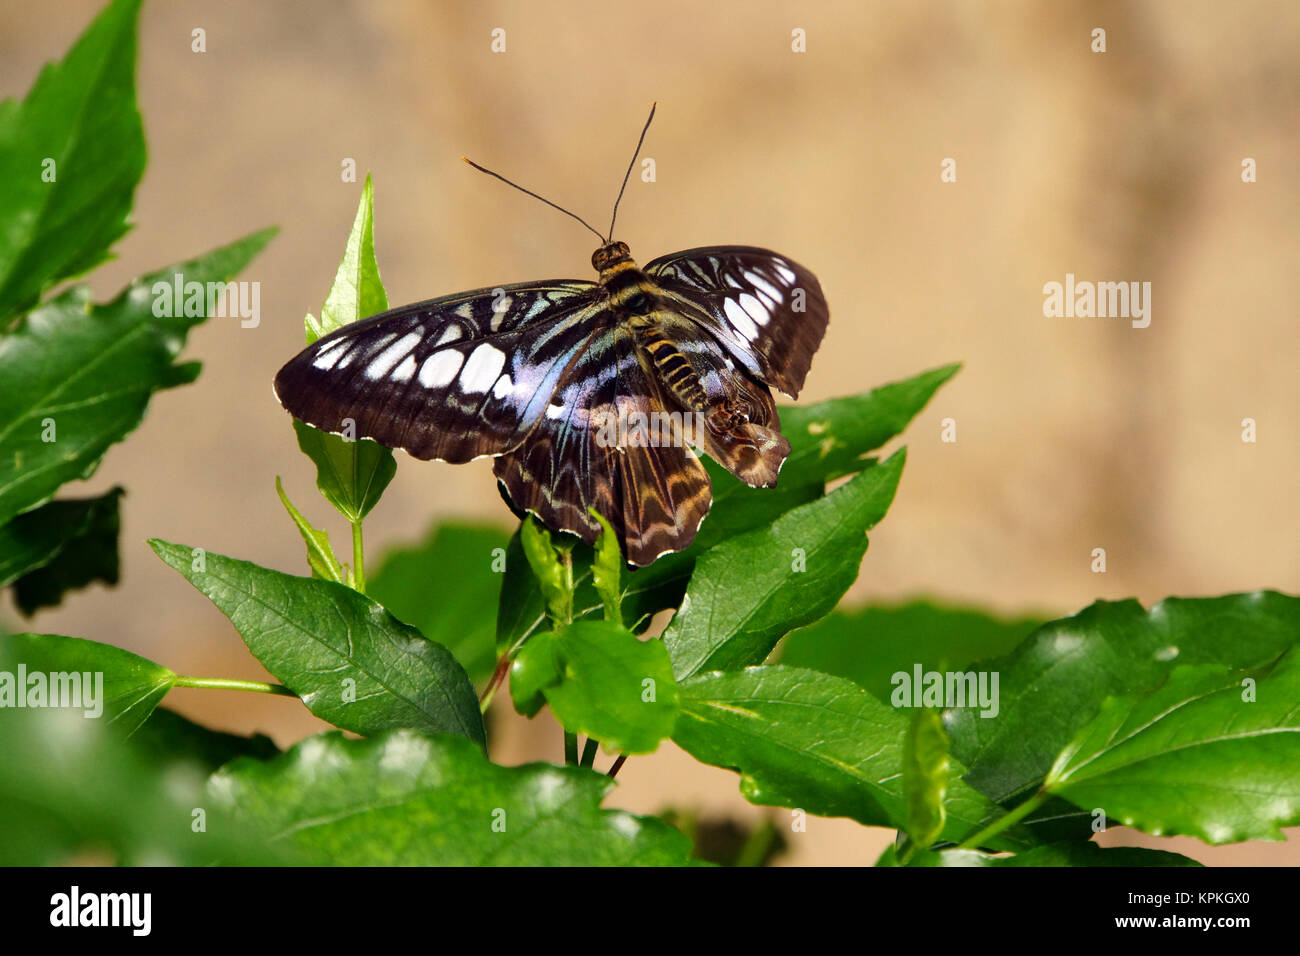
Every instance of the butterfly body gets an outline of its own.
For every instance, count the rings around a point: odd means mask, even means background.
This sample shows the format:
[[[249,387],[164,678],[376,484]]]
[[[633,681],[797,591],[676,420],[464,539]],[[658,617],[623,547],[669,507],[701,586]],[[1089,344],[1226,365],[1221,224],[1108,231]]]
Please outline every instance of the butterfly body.
[[[607,243],[593,253],[593,265],[599,273],[599,285],[606,291],[610,308],[633,336],[637,347],[644,358],[643,366],[647,372],[656,376],[667,392],[681,405],[695,413],[708,413],[708,401],[703,385],[687,359],[673,342],[665,326],[668,316],[666,306],[653,282],[634,262],[626,243]]]

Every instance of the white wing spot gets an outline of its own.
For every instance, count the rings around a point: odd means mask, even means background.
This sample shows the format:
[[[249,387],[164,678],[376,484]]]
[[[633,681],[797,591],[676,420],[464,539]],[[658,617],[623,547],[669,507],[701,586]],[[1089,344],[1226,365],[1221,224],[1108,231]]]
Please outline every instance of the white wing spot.
[[[444,387],[454,379],[464,359],[460,352],[454,349],[447,349],[436,353],[426,359],[419,372],[419,382],[427,388],[439,388]]]
[[[796,280],[796,274],[787,266],[783,263],[774,263],[773,266],[776,271],[787,284],[793,284]]]
[[[739,303],[755,322],[761,325],[766,325],[770,318],[768,311],[756,297],[748,293],[743,293],[739,298]]]
[[[405,355],[409,354],[421,341],[421,335],[412,332],[406,334],[385,349],[369,362],[364,371],[365,376],[372,380],[377,380],[387,375],[400,360]]]
[[[513,383],[510,374],[504,374],[497,380],[492,392],[494,398],[501,400],[513,391]]]
[[[411,379],[415,372],[418,364],[412,354],[408,354],[393,372],[390,377],[393,381],[402,382],[407,382]]]
[[[324,370],[328,370],[332,368],[346,349],[348,344],[346,340],[339,340],[329,346],[318,355],[312,363],[313,367]]]
[[[483,342],[474,351],[466,362],[460,378],[461,389],[468,393],[482,393],[487,391],[496,380],[504,365],[505,353],[489,344]]]
[[[748,314],[733,300],[729,298],[724,301],[724,312],[731,325],[746,338],[752,342],[760,335],[758,329]]]
[[[473,300],[465,302],[454,310],[454,314],[466,320],[471,320],[474,314],[473,305]]]
[[[440,346],[460,340],[463,336],[463,330],[461,326],[456,323],[449,323],[435,344],[435,347]]]
[[[548,404],[545,414],[548,419],[555,420],[562,418],[564,415],[566,407],[564,404]]]
[[[779,289],[770,283],[761,276],[754,272],[746,272],[745,277],[758,292],[765,294],[774,302],[779,302],[783,301],[783,297]]]

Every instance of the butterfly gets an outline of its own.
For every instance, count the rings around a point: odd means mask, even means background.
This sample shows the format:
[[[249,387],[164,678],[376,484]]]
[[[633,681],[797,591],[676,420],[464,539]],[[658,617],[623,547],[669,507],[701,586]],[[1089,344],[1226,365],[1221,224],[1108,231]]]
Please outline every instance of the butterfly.
[[[598,279],[529,282],[472,290],[396,308],[338,329],[311,344],[280,369],[273,384],[279,401],[294,417],[326,431],[369,438],[419,459],[461,463],[490,455],[503,497],[517,515],[534,514],[547,526],[594,543],[601,529],[590,508],[608,520],[630,565],[641,567],[691,544],[713,501],[710,480],[696,453],[701,450],[750,487],[774,487],[791,445],[782,435],[770,387],[797,398],[828,323],[828,307],[815,275],[795,261],[762,248],[717,245],[677,252],[637,266],[626,243],[612,239],[616,210],[654,114],[652,107],[605,236],[570,212],[478,165],[472,165],[576,219],[602,239],[591,260]]]

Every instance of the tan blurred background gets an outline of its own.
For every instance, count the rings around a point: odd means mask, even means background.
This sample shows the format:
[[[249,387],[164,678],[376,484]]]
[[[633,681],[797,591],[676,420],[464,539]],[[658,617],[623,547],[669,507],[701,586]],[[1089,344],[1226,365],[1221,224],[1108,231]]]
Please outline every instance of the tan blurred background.
[[[360,190],[339,177],[344,157],[375,175],[377,252],[391,303],[528,278],[589,276],[593,237],[571,221],[463,166],[467,154],[603,225],[649,103],[661,104],[644,153],[657,161],[657,183],[631,182],[618,229],[641,261],[696,244],[749,243],[781,250],[817,271],[833,316],[802,401],[856,392],[958,359],[966,366],[908,430],[909,462],[895,505],[877,530],[850,602],[934,594],[1009,611],[1073,612],[1098,597],[1206,595],[1268,587],[1300,592],[1300,390],[1295,299],[1300,141],[1300,6],[1275,2],[879,3],[659,3],[151,2],[144,8],[138,78],[150,159],[120,260],[93,275],[95,293],[106,299],[130,277],[277,223],[282,234],[241,278],[261,282],[261,327],[216,319],[194,333],[187,354],[205,362],[198,384],[157,397],[142,427],[77,494],[125,484],[122,586],[79,593],[34,627],[120,644],[187,674],[256,677],[262,673],[225,619],[144,545],[154,535],[304,574],[302,548],[273,491],[275,474],[317,523],[329,514],[269,385],[275,370],[302,345],[302,314],[319,309],[339,259]],[[510,525],[486,461],[459,467],[399,458],[399,474],[366,525],[371,566],[385,546],[414,540],[437,517],[471,517]],[[754,819],[731,773],[700,766],[670,745],[625,767],[612,803],[647,812],[672,804]],[[61,55],[101,5],[96,0],[0,7],[0,94],[24,95],[41,63]],[[267,732],[285,746],[322,726],[292,702],[248,694],[177,691],[167,704],[224,729]],[[1121,319],[1044,318],[1042,286],[1070,272],[1082,279],[1152,282],[1152,325],[1140,331]],[[891,835],[841,820],[809,820],[808,833],[790,834],[792,863],[870,864]],[[1104,838],[1170,847],[1214,863],[1300,863],[1299,843],[1219,848],[1113,832]],[[532,724],[507,717],[498,759],[560,758],[559,730],[545,714]],[[1108,573],[1090,572],[1092,548],[1107,548]],[[940,443],[942,418],[957,420],[958,443]],[[1092,28],[1106,28],[1108,53],[1090,52]],[[1258,183],[1241,182],[1242,158],[1258,161]],[[939,181],[943,158],[957,160],[957,183]],[[1241,442],[1244,417],[1258,422],[1258,443]],[[207,53],[191,53],[192,29],[206,30]],[[791,52],[792,29],[806,30],[807,53]],[[495,27],[506,29],[506,53],[490,52]]]

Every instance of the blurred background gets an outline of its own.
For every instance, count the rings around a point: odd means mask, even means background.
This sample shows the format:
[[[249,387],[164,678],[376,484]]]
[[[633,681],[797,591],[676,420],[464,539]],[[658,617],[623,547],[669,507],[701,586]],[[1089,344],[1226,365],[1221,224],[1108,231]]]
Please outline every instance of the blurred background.
[[[1096,598],[1197,596],[1268,587],[1300,592],[1300,345],[1293,283],[1300,254],[1299,6],[1269,2],[959,2],[533,3],[332,2],[311,4],[208,0],[145,4],[137,80],[150,156],[131,231],[92,286],[106,300],[131,277],[276,223],[282,233],[241,278],[261,282],[261,326],[217,318],[196,329],[186,354],[205,363],[197,384],[156,396],[143,425],[73,496],[124,485],[121,586],[81,591],[30,626],[122,645],[185,674],[263,678],[226,618],[147,549],[151,535],[305,574],[302,544],[275,496],[274,476],[317,524],[331,516],[269,385],[276,369],[303,345],[302,315],[318,311],[334,275],[367,171],[376,177],[376,251],[392,304],[470,288],[547,277],[589,277],[593,236],[566,218],[464,166],[464,154],[603,224],[651,101],[660,105],[643,154],[656,160],[656,182],[631,181],[617,230],[642,263],[668,251],[720,242],[769,246],[813,268],[831,303],[831,324],[800,401],[854,393],[956,360],[966,364],[907,431],[908,469],[845,605],[929,595],[1006,612],[1073,613]],[[445,517],[511,524],[486,460],[459,467],[399,457],[399,474],[367,522],[368,564]],[[734,774],[700,765],[669,744],[625,766],[610,804],[653,813],[671,805],[753,822],[764,814],[741,799]],[[100,8],[99,0],[0,6],[0,96],[23,96],[43,63],[60,56]],[[258,695],[180,689],[167,704],[223,730],[267,732],[283,747],[324,726],[292,702]],[[1115,318],[1044,318],[1042,286],[1070,272],[1082,280],[1151,282],[1152,324],[1143,330]],[[788,834],[788,864],[870,864],[892,835],[841,820],[810,819],[807,832]],[[561,732],[546,714],[528,724],[498,700],[496,759],[561,759]],[[1102,840],[1171,848],[1211,863],[1300,864],[1297,842],[1215,848],[1112,830]],[[1094,547],[1107,549],[1107,573],[1091,572]],[[1257,161],[1258,183],[1242,183],[1244,158]],[[942,419],[956,420],[957,442],[940,441]],[[1258,442],[1242,442],[1242,419],[1256,420]],[[1091,52],[1095,27],[1106,29],[1106,53]],[[191,52],[193,29],[206,31],[206,53]],[[941,182],[941,162],[955,159],[956,182]],[[356,160],[358,182],[341,181],[346,158]],[[492,52],[493,29],[504,29],[506,52]],[[806,32],[806,53],[792,51],[793,30]]]

